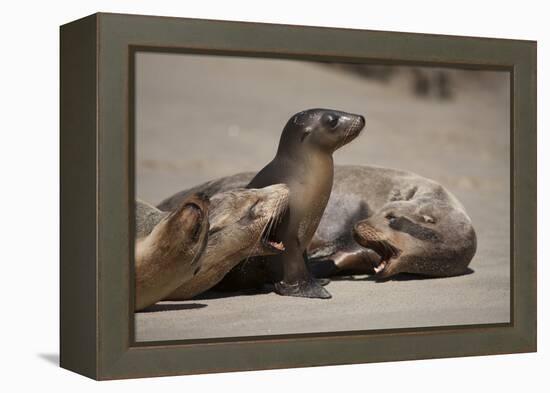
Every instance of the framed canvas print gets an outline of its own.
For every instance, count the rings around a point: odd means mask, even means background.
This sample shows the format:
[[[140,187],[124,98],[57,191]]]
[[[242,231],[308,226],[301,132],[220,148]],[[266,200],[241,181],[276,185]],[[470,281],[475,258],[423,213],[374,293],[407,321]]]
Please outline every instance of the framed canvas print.
[[[526,41],[216,21],[100,13],[61,26],[61,366],[96,379],[108,379],[525,352],[536,351],[536,42]]]

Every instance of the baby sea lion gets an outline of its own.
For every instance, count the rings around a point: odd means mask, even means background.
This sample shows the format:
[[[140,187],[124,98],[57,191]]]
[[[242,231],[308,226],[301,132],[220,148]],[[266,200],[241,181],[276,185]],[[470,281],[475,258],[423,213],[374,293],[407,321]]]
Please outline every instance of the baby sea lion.
[[[476,251],[476,235],[470,220],[462,207],[454,197],[440,185],[425,183],[410,188],[407,194],[398,197],[392,196],[386,205],[369,217],[356,223],[353,229],[353,235],[358,244],[376,253],[373,268],[376,279],[386,279],[399,273],[410,273],[440,277],[461,275],[467,272],[467,268]]]
[[[365,124],[363,116],[327,109],[310,109],[296,114],[288,121],[282,132],[277,152],[273,160],[262,169],[250,182],[247,187],[252,188],[263,187],[278,183],[285,183],[290,189],[289,206],[280,223],[274,228],[277,238],[281,239],[285,245],[285,249],[282,253],[266,258],[276,292],[281,295],[317,298],[330,298],[331,296],[311,275],[307,268],[307,248],[318,226],[331,193],[333,181],[333,152],[358,136]]]
[[[413,173],[376,167],[347,166],[337,168],[333,193],[311,247],[311,268],[317,276],[341,274],[375,274],[375,279],[386,279],[398,273],[410,273],[431,276],[452,276],[466,273],[477,248],[476,235],[470,219],[461,203],[442,185]]]
[[[136,205],[135,272],[135,309],[140,310],[157,302],[177,288],[186,280],[192,277],[200,267],[200,255],[205,247],[208,229],[208,198],[201,194],[192,194],[183,200],[173,212],[169,213],[163,212],[145,202],[137,200]]]
[[[405,272],[429,276],[451,276],[467,273],[469,264],[476,251],[476,235],[471,221],[460,202],[447,190],[436,182],[409,172],[370,166],[335,166],[333,191],[316,232],[308,248],[310,270],[318,277],[328,277],[345,274],[374,274],[375,278],[386,279],[400,272]],[[265,267],[260,263],[247,263],[245,267],[238,265],[221,282],[225,289],[253,288],[261,286],[265,279]],[[246,185],[253,177],[254,173],[241,173],[195,187],[191,190],[196,192],[207,189],[214,194]]]
[[[209,214],[210,227],[206,247],[199,260],[201,267],[197,274],[189,277],[176,289],[167,294],[166,299],[175,300],[182,300],[189,299],[213,287],[233,268],[241,261],[257,255],[273,255],[284,251],[284,245],[271,230],[286,212],[289,193],[287,186],[282,183],[259,189],[235,189],[212,195],[214,191],[207,186],[203,188],[204,194],[211,195]],[[182,199],[187,198],[188,192],[182,192],[160,203],[159,208],[163,210],[171,210],[177,207]]]

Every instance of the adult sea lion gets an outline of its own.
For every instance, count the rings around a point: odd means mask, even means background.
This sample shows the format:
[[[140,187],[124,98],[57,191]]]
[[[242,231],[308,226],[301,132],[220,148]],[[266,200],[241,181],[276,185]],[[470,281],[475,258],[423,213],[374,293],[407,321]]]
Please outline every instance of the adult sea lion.
[[[206,247],[199,260],[201,267],[197,274],[190,276],[176,289],[171,291],[165,298],[172,300],[182,300],[189,299],[213,287],[233,268],[241,261],[257,255],[272,255],[284,251],[284,245],[270,230],[280,219],[284,214],[287,208],[289,192],[287,186],[282,183],[259,189],[234,189],[219,193],[215,193],[216,188],[203,187],[202,192],[211,196],[209,214],[210,227]],[[186,198],[195,191],[179,193],[159,204],[161,210],[174,210]]]
[[[322,218],[308,249],[310,270],[318,277],[328,277],[344,274],[374,274],[375,279],[386,279],[401,272],[432,276],[451,276],[467,273],[469,264],[475,253],[477,244],[475,230],[463,206],[452,194],[441,185],[434,181],[409,172],[372,166],[335,166],[333,190]],[[266,279],[265,265],[261,261],[235,266],[220,284],[219,288],[229,290],[259,287]],[[207,188],[211,194],[245,186],[255,175],[249,172],[223,178],[192,188],[196,192]]]
[[[149,204],[140,200],[136,200],[135,223],[135,309],[140,310],[155,303],[163,298],[196,273],[200,267],[200,255],[205,247],[208,229],[208,198],[201,194],[192,194],[181,201],[172,213],[163,212]]]
[[[290,192],[289,206],[281,221],[273,230],[286,246],[282,253],[267,258],[267,263],[276,292],[281,295],[317,298],[331,298],[330,294],[317,280],[313,279],[306,266],[307,256],[307,248],[318,226],[331,193],[333,181],[333,152],[358,136],[365,124],[364,116],[327,109],[310,109],[296,114],[289,119],[282,132],[276,155],[248,184],[248,188],[264,187],[272,184],[283,183],[288,185]]]

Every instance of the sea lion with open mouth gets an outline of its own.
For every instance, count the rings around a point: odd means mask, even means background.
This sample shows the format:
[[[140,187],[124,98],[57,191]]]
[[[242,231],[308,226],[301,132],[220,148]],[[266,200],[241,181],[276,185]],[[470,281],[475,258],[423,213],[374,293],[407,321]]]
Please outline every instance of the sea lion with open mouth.
[[[386,279],[399,273],[407,273],[440,277],[460,275],[468,272],[468,266],[475,253],[477,245],[476,235],[471,220],[460,202],[446,189],[436,182],[412,173],[390,169],[373,167],[345,166],[336,169],[333,193],[311,247],[311,269],[320,277],[341,274],[374,274],[376,279]]]
[[[218,193],[216,185],[202,187],[202,192],[210,196],[210,206],[209,215],[210,227],[206,247],[199,260],[200,270],[193,276],[184,281],[179,287],[168,294],[165,298],[171,300],[184,300],[189,299],[213,287],[233,268],[241,261],[259,255],[274,255],[284,251],[285,246],[272,230],[284,215],[287,209],[289,193],[288,187],[282,183],[259,189],[244,189],[240,188]],[[196,191],[193,189],[188,192],[179,193],[162,202],[158,207],[162,210],[171,210],[178,206],[187,195]]]
[[[157,302],[177,288],[186,280],[194,276],[200,267],[200,256],[205,247],[208,229],[208,214],[209,200],[202,194],[192,194],[181,200],[172,213],[163,212],[144,201],[137,200],[135,220],[136,229],[135,242],[135,309],[140,310]]]
[[[463,206],[450,192],[437,182],[409,172],[372,166],[335,166],[333,191],[316,232],[308,248],[308,267],[316,277],[331,277],[336,275],[371,274],[378,279],[386,279],[400,272],[439,277],[460,275],[468,272],[468,266],[476,251],[477,244],[476,235],[472,223]],[[244,265],[238,265],[220,282],[220,287],[226,290],[260,288],[267,279],[263,259]],[[255,175],[249,172],[223,178],[192,188],[195,192],[210,189],[220,192],[245,186]]]

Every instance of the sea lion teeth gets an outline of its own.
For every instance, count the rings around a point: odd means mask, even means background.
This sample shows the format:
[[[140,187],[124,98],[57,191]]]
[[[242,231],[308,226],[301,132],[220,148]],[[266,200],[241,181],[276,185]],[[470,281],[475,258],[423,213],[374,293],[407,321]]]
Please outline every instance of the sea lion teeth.
[[[269,241],[267,242],[273,247],[279,250],[284,251],[285,249],[283,242],[279,242]]]
[[[385,262],[383,262],[379,265],[375,267],[374,268],[375,273],[378,273],[385,269],[385,268],[387,264],[387,262],[383,261]]]

